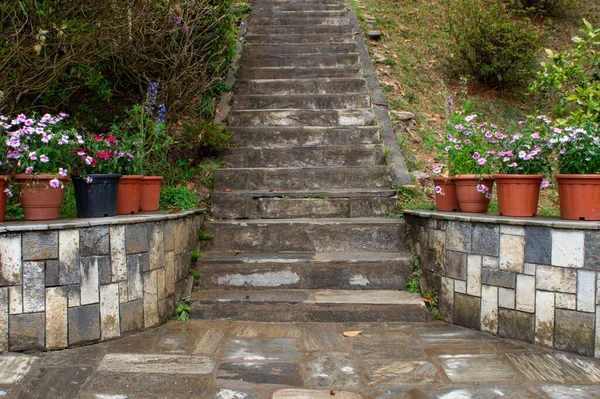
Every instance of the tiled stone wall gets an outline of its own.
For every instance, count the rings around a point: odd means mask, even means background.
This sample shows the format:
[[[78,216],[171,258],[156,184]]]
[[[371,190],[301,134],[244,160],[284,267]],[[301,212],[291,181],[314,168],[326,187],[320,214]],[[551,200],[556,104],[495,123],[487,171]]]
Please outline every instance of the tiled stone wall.
[[[99,219],[91,219],[69,223],[58,221],[47,224],[0,224],[0,276],[0,352],[49,349],[59,349],[88,342],[107,340],[160,324],[173,315],[175,305],[180,299],[190,268],[190,251],[198,245],[198,232],[203,220],[201,215],[194,212],[176,214]]]
[[[415,249],[422,263],[428,283],[439,292],[439,308],[446,321],[501,336],[589,356],[600,357],[600,280],[596,277],[600,269],[600,222],[566,222],[549,218],[522,219],[506,218],[419,211],[409,211],[407,217]]]

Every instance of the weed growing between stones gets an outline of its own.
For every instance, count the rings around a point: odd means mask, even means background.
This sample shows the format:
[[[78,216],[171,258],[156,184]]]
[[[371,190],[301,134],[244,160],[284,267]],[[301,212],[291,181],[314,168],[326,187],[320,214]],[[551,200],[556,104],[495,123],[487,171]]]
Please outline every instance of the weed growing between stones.
[[[196,287],[199,283],[200,276],[200,272],[196,271],[197,270],[190,269],[190,274],[194,279],[194,284]]]
[[[190,303],[191,299],[191,296],[183,296],[179,302],[175,312],[175,319],[185,321],[189,320],[189,314],[191,311]]]
[[[202,256],[200,252],[195,249],[193,250],[192,250],[190,254],[192,262],[194,262],[198,261],[201,257]]]
[[[200,249],[201,251],[205,249],[208,244],[208,241],[214,238],[215,236],[211,233],[200,230],[198,234],[198,238],[200,242]]]

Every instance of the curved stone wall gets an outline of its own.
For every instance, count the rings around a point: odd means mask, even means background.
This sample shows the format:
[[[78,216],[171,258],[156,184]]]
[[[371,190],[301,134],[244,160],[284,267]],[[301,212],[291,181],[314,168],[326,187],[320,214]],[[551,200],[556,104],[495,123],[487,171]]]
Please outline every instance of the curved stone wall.
[[[406,218],[410,228],[415,250],[421,261],[427,281],[439,294],[439,308],[445,321],[510,338],[589,356],[600,357],[600,280],[596,276],[600,270],[600,222],[563,221],[557,218],[506,218],[487,214],[483,215],[421,211],[408,211]]]
[[[63,220],[47,222],[18,222],[0,223],[0,351],[53,350],[90,342],[108,340],[161,324],[173,315],[175,307],[183,292],[191,264],[190,252],[198,246],[198,232],[204,220],[200,210],[176,213],[144,214],[121,217]]]

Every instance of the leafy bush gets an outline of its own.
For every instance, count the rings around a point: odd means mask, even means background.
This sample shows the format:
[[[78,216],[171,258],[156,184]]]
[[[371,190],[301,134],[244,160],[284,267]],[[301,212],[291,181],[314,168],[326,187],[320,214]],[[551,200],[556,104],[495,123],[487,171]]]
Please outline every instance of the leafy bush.
[[[501,88],[521,85],[529,79],[534,73],[538,58],[538,51],[544,43],[544,36],[527,18],[519,16],[509,10],[498,0],[448,0],[448,18],[449,28],[454,44],[451,50],[457,63],[456,67],[469,73],[479,82],[493,88]]]
[[[566,0],[519,0],[522,6],[526,9],[541,14],[547,14],[553,11],[559,10],[566,5]]]
[[[555,53],[549,49],[545,50],[551,60],[541,63],[543,70],[539,72],[536,82],[531,87],[531,91],[545,94],[550,97],[562,97],[557,111],[563,118],[559,123],[565,125],[581,125],[589,121],[593,123],[600,123],[600,51],[600,28],[594,28],[589,22],[584,19],[585,28],[581,30],[582,36],[577,36],[572,39],[574,47]]]
[[[564,174],[596,174],[600,172],[600,129],[592,124],[588,122],[584,128],[579,128],[567,127],[563,129],[555,128],[554,133],[550,141],[552,148],[556,151],[556,155],[558,159],[558,172]]]
[[[171,209],[178,208],[184,210],[197,209],[199,202],[195,192],[185,187],[165,187],[161,189],[159,205],[161,209]]]

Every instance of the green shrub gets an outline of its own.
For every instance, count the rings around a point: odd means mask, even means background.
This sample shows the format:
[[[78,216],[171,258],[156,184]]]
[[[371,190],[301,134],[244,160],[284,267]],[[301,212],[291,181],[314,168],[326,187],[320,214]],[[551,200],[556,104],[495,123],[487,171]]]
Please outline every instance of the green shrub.
[[[562,0],[519,0],[521,5],[526,9],[542,15],[557,11],[565,7],[568,1]]]
[[[184,210],[197,209],[199,202],[196,193],[186,187],[181,186],[179,187],[162,187],[160,195],[160,209],[164,210],[178,208]]]
[[[454,67],[460,71],[466,71],[481,83],[496,89],[522,85],[533,75],[538,59],[538,51],[543,45],[545,36],[526,18],[517,15],[512,11],[506,9],[502,3],[497,0],[448,0],[448,21],[450,34],[454,43],[452,48]]]

